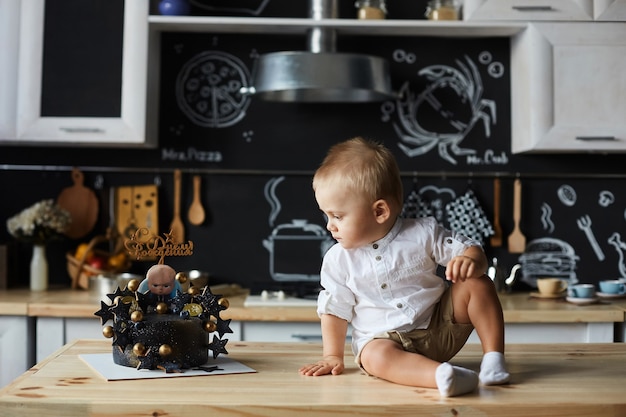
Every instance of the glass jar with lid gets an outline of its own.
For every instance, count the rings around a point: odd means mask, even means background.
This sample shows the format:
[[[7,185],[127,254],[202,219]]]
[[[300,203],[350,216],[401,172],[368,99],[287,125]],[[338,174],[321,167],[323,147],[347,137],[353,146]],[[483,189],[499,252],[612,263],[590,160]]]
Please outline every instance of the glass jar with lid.
[[[387,12],[385,0],[358,0],[355,2],[355,6],[358,10],[357,15],[358,19],[385,19]]]
[[[461,6],[459,0],[430,0],[428,4],[425,15],[430,20],[459,20],[460,10]]]

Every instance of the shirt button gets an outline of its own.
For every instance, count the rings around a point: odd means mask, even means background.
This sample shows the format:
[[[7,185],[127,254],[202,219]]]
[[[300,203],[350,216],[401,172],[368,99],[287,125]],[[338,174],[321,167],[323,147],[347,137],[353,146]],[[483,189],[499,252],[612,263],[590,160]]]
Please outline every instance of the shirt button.
[[[382,283],[384,284],[381,284],[381,289],[386,289],[387,288],[387,284],[386,283]]]
[[[373,249],[378,249],[379,245],[378,247],[378,244],[373,244]]]
[[[401,303],[399,303],[395,306],[400,309],[401,308],[403,307],[403,304]]]
[[[446,241],[446,243],[451,244],[453,243],[453,240],[451,238],[447,238]]]
[[[380,261],[382,259],[381,256],[377,256],[375,259],[378,261]]]

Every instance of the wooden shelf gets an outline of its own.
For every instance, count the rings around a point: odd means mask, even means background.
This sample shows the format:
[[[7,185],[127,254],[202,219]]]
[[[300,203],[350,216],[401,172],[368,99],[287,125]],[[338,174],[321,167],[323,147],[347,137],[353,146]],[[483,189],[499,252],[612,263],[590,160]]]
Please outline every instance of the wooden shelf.
[[[305,18],[250,18],[228,17],[168,16],[150,15],[149,20],[150,28],[154,31],[185,32],[240,33],[252,33],[294,35],[304,35],[308,29],[316,27],[334,29],[338,35],[399,36],[456,37],[511,37],[524,30],[528,24],[524,22],[476,22],[454,21],[402,20],[369,20],[347,19],[328,19],[316,20]]]

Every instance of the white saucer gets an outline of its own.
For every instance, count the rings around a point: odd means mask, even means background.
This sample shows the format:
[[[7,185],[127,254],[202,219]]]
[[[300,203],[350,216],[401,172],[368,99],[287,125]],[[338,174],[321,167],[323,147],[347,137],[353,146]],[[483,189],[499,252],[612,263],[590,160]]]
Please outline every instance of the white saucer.
[[[601,297],[602,298],[621,298],[626,297],[626,293],[617,293],[619,294],[610,293],[596,292],[597,296]]]
[[[571,297],[569,296],[565,298],[568,302],[579,305],[587,305],[596,303],[600,299],[597,297],[591,298],[587,298]]]
[[[550,294],[543,294],[539,292],[531,292],[530,295],[531,297],[543,299],[557,299],[564,298],[568,292],[564,291],[560,293]]]

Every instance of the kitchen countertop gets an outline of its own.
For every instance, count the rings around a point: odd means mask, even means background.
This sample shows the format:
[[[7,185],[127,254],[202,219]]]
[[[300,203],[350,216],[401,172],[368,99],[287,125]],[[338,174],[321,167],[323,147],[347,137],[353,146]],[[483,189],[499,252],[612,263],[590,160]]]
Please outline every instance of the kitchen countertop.
[[[67,417],[113,415],[189,416],[210,414],[236,416],[291,416],[301,414],[320,416],[334,415],[403,416],[427,415],[454,416],[581,416],[600,415],[607,417],[626,415],[626,398],[623,391],[624,376],[626,372],[626,344],[523,344],[507,346],[507,361],[512,383],[502,386],[481,386],[474,392],[460,397],[442,398],[436,389],[425,389],[398,385],[364,375],[354,363],[348,346],[346,350],[346,370],[341,376],[301,377],[296,370],[302,365],[320,356],[321,345],[317,343],[267,343],[235,342],[228,345],[228,357],[254,369],[257,373],[179,377],[174,382],[168,378],[108,381],[78,358],[79,354],[110,353],[111,347],[107,341],[79,340],[65,346],[32,368],[0,391],[0,415],[8,417],[23,416],[63,415]],[[481,357],[480,346],[466,345],[451,363],[478,371]]]
[[[500,294],[506,323],[532,323],[625,322],[626,299],[603,300],[599,303],[582,306],[575,305],[562,300],[547,300],[531,298],[528,293]],[[38,317],[56,317],[95,318],[94,314],[99,308],[100,297],[87,291],[64,289],[39,292],[32,292],[28,290],[11,290],[0,293],[0,315],[12,315]],[[222,313],[222,318],[240,321],[316,322],[319,320],[314,306],[300,307],[244,307],[247,292],[235,286],[232,295],[228,295],[229,286],[221,286],[212,292],[219,294],[224,293],[230,302],[230,307]]]

